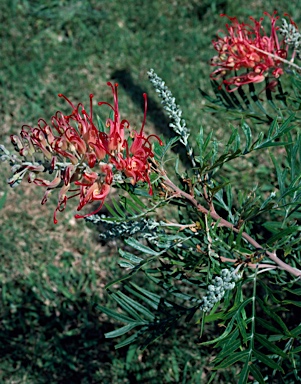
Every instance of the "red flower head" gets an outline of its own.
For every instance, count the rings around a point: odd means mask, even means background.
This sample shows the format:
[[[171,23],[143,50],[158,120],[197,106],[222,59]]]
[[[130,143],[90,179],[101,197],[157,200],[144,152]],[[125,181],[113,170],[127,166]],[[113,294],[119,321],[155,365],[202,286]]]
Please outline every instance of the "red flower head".
[[[108,133],[99,131],[93,121],[92,94],[90,96],[90,110],[88,114],[81,103],[76,106],[66,97],[60,93],[59,96],[65,99],[72,109],[71,115],[65,115],[61,112],[57,112],[51,119],[51,126],[42,119],[38,120],[38,127],[23,126],[20,137],[15,135],[11,136],[11,140],[19,154],[24,158],[20,165],[16,164],[13,169],[14,175],[9,181],[11,186],[18,185],[27,172],[29,181],[46,188],[42,203],[45,204],[50,193],[55,189],[59,189],[58,204],[54,214],[54,222],[57,223],[56,213],[65,209],[68,199],[79,196],[78,211],[82,210],[86,205],[98,201],[99,205],[97,209],[88,214],[76,215],[76,219],[95,214],[100,210],[110,190],[116,172],[130,178],[133,185],[139,181],[150,183],[149,175],[150,169],[148,158],[154,156],[149,139],[153,135],[146,137],[144,133],[144,128],[146,117],[146,101],[142,128],[139,133],[133,131],[128,140],[134,139],[129,149],[129,143],[124,139],[125,133],[125,128],[129,128],[129,121],[120,119],[118,103],[117,84],[108,83],[112,90],[114,99],[114,106],[106,102],[100,102],[99,105],[107,105],[114,111],[114,118],[107,120]],[[44,173],[55,174],[54,179],[50,181],[40,177]],[[161,145],[161,140],[155,136]],[[28,156],[31,161],[27,161]]]
[[[126,152],[119,152],[117,157],[111,159],[112,162],[118,170],[122,171],[125,175],[131,179],[131,182],[134,186],[138,181],[147,182],[149,185],[149,193],[152,194],[152,190],[149,176],[150,170],[150,165],[147,159],[154,157],[151,144],[149,140],[151,137],[155,137],[158,141],[160,145],[164,145],[163,144],[159,137],[155,135],[150,135],[146,137],[144,131],[145,124],[146,120],[147,102],[147,96],[144,92],[143,96],[145,101],[144,116],[142,126],[139,133],[135,131],[130,132],[133,139],[130,149],[127,141],[124,141],[122,148],[124,148]]]
[[[109,142],[108,146],[110,151],[120,152],[124,142],[124,129],[129,128],[129,124],[127,120],[120,120],[119,108],[118,103],[118,94],[117,89],[118,85],[117,82],[114,86],[109,82],[106,84],[111,87],[113,93],[114,99],[114,106],[106,102],[99,102],[98,105],[108,105],[112,110],[114,114],[114,120],[110,119],[107,119],[107,126],[110,127],[109,138]]]
[[[262,82],[266,77],[270,75],[276,79],[283,74],[283,66],[288,53],[288,47],[283,38],[280,42],[277,35],[278,28],[275,24],[279,18],[274,11],[273,16],[265,12],[264,15],[269,17],[270,23],[270,34],[268,35],[262,26],[263,18],[258,21],[251,17],[252,24],[239,23],[236,17],[230,17],[222,14],[230,20],[231,24],[226,24],[228,34],[223,37],[218,37],[217,41],[212,42],[214,47],[219,54],[212,59],[211,65],[219,68],[211,73],[211,79],[217,79],[222,78],[225,85],[228,91],[233,91],[243,84]],[[233,71],[235,75],[229,78],[225,77]],[[242,74],[236,74],[242,70]],[[230,87],[235,85],[235,89]]]

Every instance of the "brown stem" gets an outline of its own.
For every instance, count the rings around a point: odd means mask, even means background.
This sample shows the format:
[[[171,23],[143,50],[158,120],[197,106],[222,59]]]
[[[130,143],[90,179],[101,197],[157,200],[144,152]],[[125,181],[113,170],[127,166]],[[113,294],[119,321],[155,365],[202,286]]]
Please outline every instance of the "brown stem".
[[[232,230],[236,233],[239,233],[240,230],[238,229],[232,224],[218,215],[215,211],[210,211],[197,202],[197,201],[194,197],[178,188],[167,176],[165,173],[162,176],[164,180],[164,184],[174,190],[176,194],[186,199],[201,212],[206,215],[210,215],[215,221],[219,221],[219,225],[224,226]],[[272,252],[265,250],[265,254],[273,261],[277,264],[279,268],[285,270],[295,276],[301,277],[301,271],[289,265],[278,258],[275,252]],[[257,249],[263,249],[263,247],[254,239],[249,235],[245,232],[242,232],[242,237],[250,244]]]
[[[276,266],[269,264],[261,263],[257,264],[251,263],[247,263],[248,267],[255,269],[258,268],[266,268],[273,269],[277,268]],[[239,260],[235,259],[232,259],[221,256],[220,255],[220,260],[223,262],[225,262],[235,263]]]
[[[269,52],[267,52],[258,48],[253,45],[250,45],[251,47],[257,51],[262,53],[286,64],[294,68],[298,71],[300,72],[301,70],[300,66],[277,55],[275,55]]]

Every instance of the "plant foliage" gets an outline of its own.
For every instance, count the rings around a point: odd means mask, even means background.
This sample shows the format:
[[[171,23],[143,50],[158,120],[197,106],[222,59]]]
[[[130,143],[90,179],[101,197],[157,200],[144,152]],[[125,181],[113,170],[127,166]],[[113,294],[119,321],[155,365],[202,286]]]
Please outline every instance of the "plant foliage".
[[[126,251],[120,246],[120,265],[127,273],[107,285],[108,292],[121,310],[115,311],[99,305],[102,311],[124,325],[106,334],[107,338],[121,337],[115,348],[121,348],[129,344],[138,344],[142,350],[166,333],[171,328],[194,323],[198,325],[200,347],[212,345],[216,350],[216,356],[212,363],[213,372],[209,382],[213,382],[217,373],[234,365],[241,367],[238,383],[247,383],[252,379],[259,383],[272,382],[300,382],[300,325],[296,316],[291,315],[299,310],[300,280],[300,203],[301,189],[300,178],[301,140],[298,130],[298,115],[289,108],[282,112],[284,101],[277,97],[269,100],[280,113],[272,118],[262,109],[258,115],[247,102],[240,110],[236,104],[236,113],[241,112],[241,126],[230,125],[231,133],[227,141],[220,146],[211,132],[207,137],[201,128],[193,161],[197,165],[185,174],[177,173],[179,184],[172,182],[164,172],[165,160],[174,140],[162,147],[156,146],[153,167],[159,176],[155,181],[158,192],[149,202],[141,202],[141,186],[131,188],[127,195],[109,207],[110,216],[88,219],[112,224],[125,229],[119,236],[127,247]],[[270,159],[269,165],[275,170],[271,183],[271,190],[267,193],[257,185],[250,191],[242,187],[237,192],[230,177],[225,177],[232,163],[243,160],[249,156],[263,156]],[[217,110],[225,111],[229,106],[225,96],[233,98],[235,93],[227,94],[214,86],[214,90],[219,99]],[[210,324],[218,324],[221,330],[220,335],[204,341],[202,336]],[[153,284],[154,291],[149,290],[131,280],[138,274]],[[223,276],[223,268],[237,276],[228,287]],[[164,216],[159,220],[154,212],[160,212],[165,205],[174,222]],[[256,131],[256,124],[260,120],[260,132]],[[100,234],[106,240],[106,231]]]

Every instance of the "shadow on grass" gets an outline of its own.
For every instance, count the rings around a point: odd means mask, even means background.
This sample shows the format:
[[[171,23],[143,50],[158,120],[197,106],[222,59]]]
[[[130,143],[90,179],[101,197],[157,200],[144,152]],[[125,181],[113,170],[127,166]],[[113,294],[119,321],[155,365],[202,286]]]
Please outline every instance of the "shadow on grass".
[[[96,304],[99,300],[82,292],[77,294],[77,299],[69,299],[59,294],[55,303],[40,299],[39,295],[34,292],[34,287],[15,281],[11,283],[15,293],[14,300],[2,302],[1,309],[0,338],[0,351],[1,367],[0,376],[1,382],[42,383],[110,383],[115,382],[132,383],[137,382],[132,372],[124,368],[124,362],[127,351],[126,349],[115,351],[114,346],[116,342],[104,337],[105,333],[113,330],[114,326],[107,321],[102,320]]]
[[[126,347],[115,351],[116,339],[105,339],[104,335],[119,326],[116,322],[110,323],[97,308],[98,303],[104,304],[97,293],[80,291],[63,294],[61,289],[53,295],[54,301],[44,298],[51,295],[47,291],[29,279],[21,281],[12,280],[1,286],[2,296],[0,300],[0,383],[39,384],[120,384],[163,384],[179,382],[181,376],[184,383],[198,382],[199,378],[203,371],[202,367],[206,358],[202,357],[189,334],[187,327],[181,327],[176,331],[172,329],[168,330],[164,338],[148,347],[144,352],[137,352],[137,345]],[[185,365],[187,381],[182,376]],[[174,371],[175,363],[179,372]]]

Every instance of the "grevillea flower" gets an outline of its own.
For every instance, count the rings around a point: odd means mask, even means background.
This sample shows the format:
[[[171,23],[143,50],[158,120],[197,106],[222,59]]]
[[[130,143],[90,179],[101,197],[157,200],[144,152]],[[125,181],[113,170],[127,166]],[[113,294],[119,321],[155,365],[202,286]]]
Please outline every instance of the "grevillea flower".
[[[26,125],[22,127],[20,136],[12,135],[11,140],[22,159],[19,163],[14,165],[13,170],[14,175],[8,182],[13,187],[19,184],[23,177],[28,173],[28,182],[47,188],[41,203],[46,204],[49,195],[54,189],[59,189],[57,206],[54,213],[54,223],[57,223],[56,213],[65,209],[68,199],[79,196],[78,212],[87,205],[94,202],[99,202],[99,207],[89,214],[76,214],[75,218],[80,218],[95,214],[101,209],[113,183],[115,173],[130,179],[133,185],[140,181],[149,183],[149,192],[152,192],[149,175],[150,169],[148,159],[154,156],[149,139],[153,136],[162,144],[161,140],[156,135],[145,136],[144,131],[147,105],[145,93],[145,109],[142,127],[139,133],[129,130],[130,126],[128,121],[120,119],[118,103],[117,84],[108,83],[112,90],[114,99],[114,105],[104,102],[99,102],[98,105],[108,105],[113,111],[113,119],[107,119],[108,133],[100,131],[93,122],[92,93],[90,97],[90,110],[88,114],[82,104],[75,105],[65,96],[59,93],[59,96],[65,99],[72,109],[71,115],[65,115],[59,111],[52,118],[49,126],[43,118],[38,121],[38,126],[34,128]],[[44,179],[43,174],[55,175],[51,180]],[[125,130],[128,130],[128,140],[125,139]],[[18,161],[14,158],[14,163]]]
[[[114,120],[110,119],[111,118],[107,119],[107,126],[110,127],[108,146],[110,151],[112,152],[116,151],[118,153],[123,146],[124,140],[124,129],[129,127],[129,122],[126,120],[120,120],[119,108],[118,103],[118,94],[117,90],[118,84],[113,85],[110,83],[108,83],[112,90],[114,98],[114,106],[106,102],[99,102],[98,105],[108,105],[112,110],[114,114]]]
[[[275,25],[279,17],[275,12],[271,15],[265,12],[264,15],[268,17],[270,22],[270,34],[266,33],[262,25],[264,18],[262,18],[258,21],[251,17],[252,24],[239,23],[236,17],[231,17],[224,15],[230,20],[230,24],[226,24],[227,32],[226,36],[220,37],[215,41],[213,41],[213,45],[218,53],[212,60],[211,65],[219,68],[211,73],[211,78],[215,80],[222,78],[227,90],[233,91],[243,84],[256,83],[260,83],[270,76],[276,79],[284,73],[283,67],[288,55],[288,45],[283,38],[279,40],[277,33],[279,27]],[[233,73],[231,78],[226,76]]]
[[[130,178],[130,182],[134,185],[139,181],[146,182],[149,184],[149,194],[152,194],[152,190],[149,176],[150,170],[150,165],[147,159],[153,157],[154,155],[151,144],[149,140],[151,137],[155,137],[159,142],[162,146],[162,142],[158,136],[154,135],[149,135],[147,138],[144,133],[144,129],[146,120],[147,102],[147,98],[146,94],[143,94],[145,102],[144,117],[143,121],[142,126],[139,133],[135,131],[131,131],[131,136],[133,139],[130,149],[127,141],[123,141],[123,149],[125,149],[125,152],[119,152],[116,157],[111,159],[116,168],[121,171],[129,178]]]

